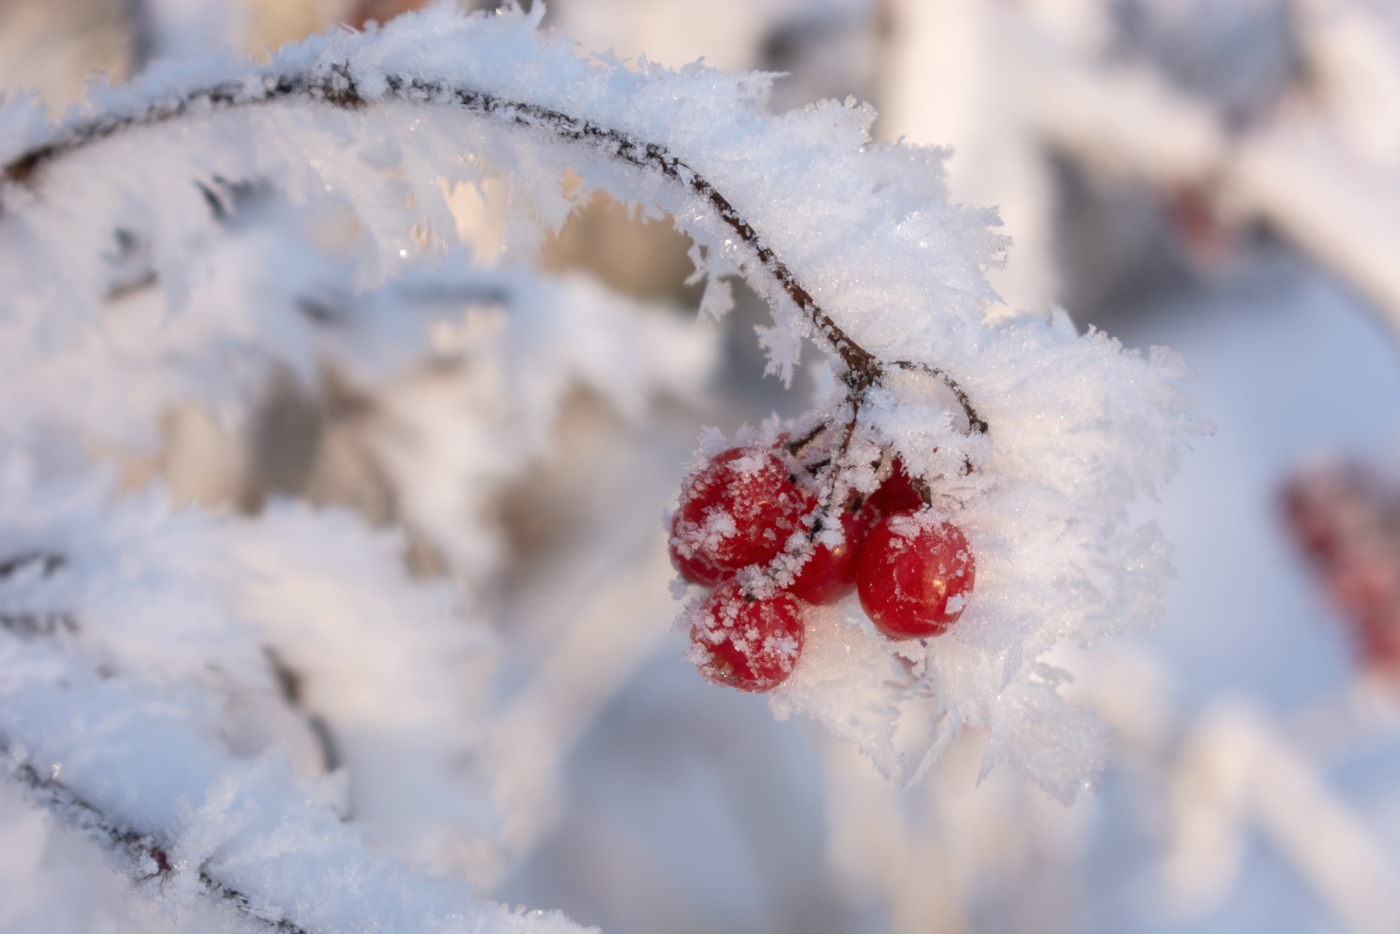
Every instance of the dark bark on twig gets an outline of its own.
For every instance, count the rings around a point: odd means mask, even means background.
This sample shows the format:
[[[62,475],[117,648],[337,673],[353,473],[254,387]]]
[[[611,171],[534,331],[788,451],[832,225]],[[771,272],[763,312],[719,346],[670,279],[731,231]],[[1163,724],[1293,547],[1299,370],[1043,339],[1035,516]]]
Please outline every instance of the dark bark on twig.
[[[900,360],[891,364],[904,369],[917,369],[928,373],[943,382],[954,395],[968,417],[970,429],[979,433],[987,433],[990,425],[978,415],[966,393],[959,384],[940,368],[926,364]]]
[[[79,631],[76,621],[70,614],[63,612],[30,612],[21,611],[0,613],[0,629],[22,637],[48,636],[55,635],[61,630],[71,634]],[[51,577],[67,564],[67,559],[61,554],[53,552],[27,551],[0,561],[0,585],[27,569],[36,568],[41,579]]]
[[[25,568],[37,564],[41,565],[40,575],[45,578],[50,577],[67,563],[67,559],[61,554],[48,552],[30,551],[13,556],[0,562],[0,582],[4,581]]]
[[[0,613],[0,629],[25,637],[52,636],[61,631],[76,635],[78,629],[76,621],[69,613],[56,612],[38,613],[20,612],[18,613]]]

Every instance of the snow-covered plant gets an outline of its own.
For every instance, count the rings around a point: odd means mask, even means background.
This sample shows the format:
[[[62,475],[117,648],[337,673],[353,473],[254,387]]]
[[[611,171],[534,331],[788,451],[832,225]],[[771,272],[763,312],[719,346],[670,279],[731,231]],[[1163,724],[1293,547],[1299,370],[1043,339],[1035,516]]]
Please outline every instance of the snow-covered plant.
[[[673,222],[693,240],[703,317],[724,316],[737,274],[769,302],[774,323],[758,330],[772,373],[789,382],[810,340],[824,395],[801,419],[740,430],[740,446],[789,445],[816,505],[781,560],[746,576],[755,592],[789,583],[818,545],[840,546],[838,512],[852,495],[870,496],[901,464],[939,521],[954,522],[976,556],[976,591],[952,628],[937,637],[894,642],[878,632],[853,601],[801,609],[805,650],[770,702],[779,716],[805,712],[862,749],[890,779],[912,781],[966,725],[990,731],[984,768],[1008,761],[1066,803],[1095,780],[1107,754],[1103,724],[1056,693],[1063,675],[1038,660],[1058,642],[1088,642],[1148,624],[1157,613],[1169,558],[1156,527],[1130,522],[1129,504],[1168,479],[1184,436],[1200,428],[1180,387],[1188,371],[1165,349],[1143,357],[1097,332],[1079,335],[1063,312],[984,322],[993,295],[981,276],[1007,248],[992,213],[947,203],[937,150],[870,144],[871,109],[850,99],[774,116],[765,111],[768,77],[580,59],[565,39],[538,31],[543,8],[466,17],[444,3],[376,30],[334,32],[282,49],[267,65],[224,59],[156,65],[124,87],[98,87],[56,126],[31,99],[0,112],[0,449],[5,459],[0,505],[0,749],[15,784],[108,849],[143,891],[185,907],[203,894],[282,931],[567,929],[563,918],[504,913],[466,888],[417,875],[386,857],[489,877],[502,819],[491,800],[490,644],[480,592],[497,564],[481,500],[548,447],[548,430],[570,386],[587,386],[626,417],[641,418],[653,393],[695,394],[714,357],[711,341],[575,281],[545,281],[526,269],[544,236],[596,191]],[[157,493],[120,497],[103,458],[156,445],[167,407],[192,398],[236,426],[279,372],[310,384],[327,372],[378,393],[390,418],[370,446],[401,506],[396,517],[431,541],[466,592],[409,578],[397,563],[401,541],[345,513],[275,502],[251,519],[172,512]],[[500,271],[471,266],[447,195],[503,173],[509,178]],[[356,787],[400,781],[408,786],[384,814],[356,810]],[[702,465],[726,446],[715,431],[702,441]]]

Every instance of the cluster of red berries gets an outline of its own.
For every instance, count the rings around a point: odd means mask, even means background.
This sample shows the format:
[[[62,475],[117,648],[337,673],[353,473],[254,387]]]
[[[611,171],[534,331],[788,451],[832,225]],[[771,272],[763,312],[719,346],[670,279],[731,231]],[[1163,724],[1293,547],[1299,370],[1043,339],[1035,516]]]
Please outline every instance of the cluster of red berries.
[[[1355,465],[1314,469],[1295,476],[1283,489],[1283,507],[1293,533],[1322,574],[1323,584],[1357,640],[1365,666],[1394,678],[1400,678],[1400,493]]]
[[[793,672],[804,643],[803,605],[833,603],[857,589],[863,608],[878,628],[895,640],[941,635],[961,614],[974,583],[975,563],[964,534],[955,525],[938,519],[896,457],[889,477],[868,498],[852,494],[839,513],[843,539],[835,548],[820,540],[817,494],[810,487],[813,478],[781,442],[772,449],[753,446],[729,448],[687,479],[671,522],[670,555],[675,569],[690,583],[715,588],[690,614],[693,656],[707,679],[754,693],[773,689]]]

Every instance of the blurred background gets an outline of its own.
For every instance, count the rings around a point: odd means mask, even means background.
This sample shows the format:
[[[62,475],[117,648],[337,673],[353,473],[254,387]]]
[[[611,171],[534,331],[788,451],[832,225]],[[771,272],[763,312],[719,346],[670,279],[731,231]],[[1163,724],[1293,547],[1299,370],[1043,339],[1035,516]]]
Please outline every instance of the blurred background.
[[[878,108],[873,138],[947,147],[952,200],[998,207],[1014,247],[989,278],[1003,301],[990,314],[1046,314],[1053,303],[1131,347],[1172,346],[1195,368],[1198,408],[1219,430],[1198,442],[1160,503],[1141,504],[1174,542],[1179,576],[1154,631],[1052,658],[1076,677],[1068,692],[1116,725],[1115,750],[1098,792],[1065,809],[1004,768],[978,782],[981,735],[964,734],[924,782],[906,791],[887,785],[859,755],[803,721],[776,722],[762,699],[707,685],[681,656],[662,523],[702,423],[725,429],[807,409],[821,364],[805,366],[789,390],[768,378],[751,327],[767,319],[761,303],[736,281],[736,308],[721,322],[690,326],[701,299],[682,234],[601,198],[570,219],[537,260],[545,271],[587,274],[668,327],[683,324],[691,358],[638,416],[583,381],[564,389],[546,439],[501,469],[414,438],[461,435],[511,448],[489,392],[462,389],[470,377],[432,365],[371,393],[327,371],[318,382],[273,381],[253,420],[234,429],[193,405],[166,412],[158,449],[110,452],[132,487],[160,478],[179,500],[254,512],[272,495],[345,505],[408,532],[416,574],[453,577],[502,638],[492,792],[504,822],[490,855],[458,864],[501,902],[556,909],[615,934],[650,932],[1383,932],[1400,926],[1400,167],[1400,2],[1368,0],[553,0],[543,22],[575,39],[582,54],[775,73],[773,112],[852,95]],[[384,21],[416,5],[412,0],[0,0],[0,87],[35,89],[55,112],[79,98],[91,70],[121,82],[156,59],[215,49],[254,53],[335,25]],[[486,263],[502,249],[498,221],[507,181],[454,191],[459,231]],[[470,506],[470,531],[436,508],[433,483]]]

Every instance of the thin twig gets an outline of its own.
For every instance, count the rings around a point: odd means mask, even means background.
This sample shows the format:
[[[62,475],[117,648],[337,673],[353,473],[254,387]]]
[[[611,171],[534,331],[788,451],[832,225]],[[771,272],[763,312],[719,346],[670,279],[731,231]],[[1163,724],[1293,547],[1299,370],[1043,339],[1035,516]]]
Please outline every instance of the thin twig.
[[[41,564],[40,576],[45,578],[50,577],[65,565],[67,559],[61,554],[49,552],[31,551],[21,553],[0,562],[0,582],[4,581],[19,571],[37,563]]]
[[[815,517],[801,549],[795,553],[798,557],[815,548],[817,539],[826,527],[828,519],[834,510],[845,509],[846,503],[838,503],[836,494],[841,474],[858,421],[860,404],[864,397],[864,389],[854,391],[850,394],[851,414],[844,426],[841,440],[836,450],[823,460],[807,467],[816,477],[824,468],[829,468],[819,496]],[[830,429],[829,424],[820,424],[800,440],[800,445],[805,446]]]
[[[923,370],[943,382],[953,394],[963,409],[969,420],[969,430],[985,434],[989,429],[989,424],[979,416],[966,393],[958,383],[939,367],[917,362],[899,360],[893,361],[891,365],[907,370],[912,369]]]
[[[0,629],[23,637],[56,635],[61,629],[71,634],[78,632],[78,626],[71,614],[64,612],[33,612],[20,611],[0,613]],[[40,578],[50,578],[67,564],[66,556],[55,552],[26,551],[0,561],[0,585],[21,572],[37,567]]]

